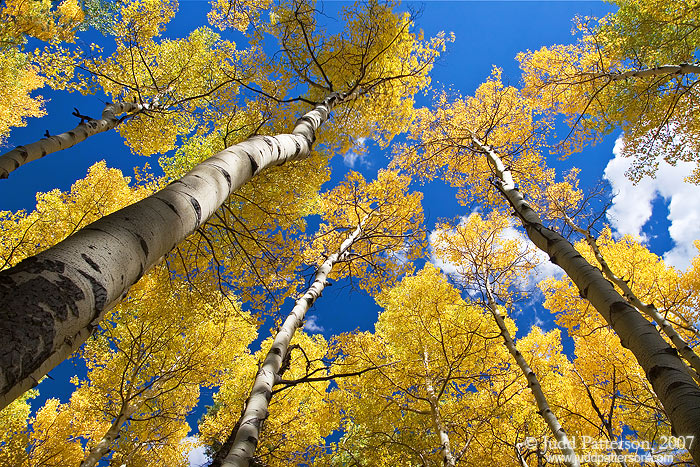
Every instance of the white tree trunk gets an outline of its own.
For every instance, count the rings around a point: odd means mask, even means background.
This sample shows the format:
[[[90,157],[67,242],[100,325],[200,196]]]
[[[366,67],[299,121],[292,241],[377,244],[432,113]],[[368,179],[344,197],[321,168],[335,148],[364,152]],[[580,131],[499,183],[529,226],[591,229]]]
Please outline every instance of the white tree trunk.
[[[646,304],[641,301],[631,289],[626,281],[616,275],[609,266],[599,249],[596,241],[591,234],[574,223],[573,220],[563,213],[567,222],[570,226],[584,237],[599,264],[604,275],[622,290],[623,296],[637,309],[651,318],[659,325],[661,329],[669,338],[674,346],[695,371],[690,374],[698,381],[700,381],[700,358],[693,350],[687,342],[680,336],[670,322],[663,317],[653,304]]]
[[[113,443],[118,437],[123,426],[136,411],[138,411],[147,399],[144,398],[137,402],[128,401],[123,405],[120,413],[112,422],[108,431],[104,434],[102,438],[90,451],[81,463],[80,467],[95,467],[101,459],[109,452]]]
[[[145,106],[135,103],[111,103],[106,105],[99,120],[93,119],[81,123],[73,129],[67,132],[45,138],[25,146],[19,146],[0,156],[0,179],[8,178],[10,173],[25,164],[34,161],[52,153],[69,148],[96,134],[110,130],[116,127],[120,121],[116,116],[124,113],[131,114],[140,112]]]
[[[700,66],[695,64],[684,63],[677,65],[664,65],[652,68],[631,70],[623,72],[591,73],[585,73],[585,75],[590,75],[599,78],[606,78],[612,81],[620,81],[632,78],[639,78],[654,77],[664,75],[675,75],[696,74],[700,74]]]
[[[580,467],[576,453],[569,442],[567,434],[550,408],[535,373],[529,366],[522,354],[518,351],[514,342],[506,326],[505,322],[494,301],[488,284],[486,284],[488,300],[487,305],[492,314],[504,340],[504,344],[517,363],[528,383],[528,386],[533,394],[538,408],[539,415],[544,419],[557,442],[557,444],[565,458],[564,463],[570,467]]]
[[[151,196],[102,218],[80,230],[60,243],[0,273],[0,403],[0,409],[36,384],[38,380],[80,346],[103,317],[104,313],[122,299],[133,284],[165,255],[199,227],[224,203],[231,193],[265,168],[308,157],[317,129],[328,117],[333,105],[345,98],[339,94],[334,94],[298,120],[292,133],[274,136],[256,136],[226,149],[202,162],[181,178]]]
[[[341,245],[338,251],[330,256],[317,270],[314,282],[302,297],[298,300],[277,334],[257,375],[244,409],[234,441],[222,464],[223,467],[248,467],[255,453],[264,421],[268,415],[268,408],[272,395],[272,389],[279,378],[278,374],[292,338],[297,329],[302,325],[306,313],[321,294],[327,283],[327,277],[336,263],[344,258],[349,250],[362,232],[362,221],[356,229]]]
[[[472,135],[472,140],[477,149],[485,154],[498,180],[499,189],[510,204],[521,221],[530,240],[540,249],[548,254],[552,262],[560,266],[577,286],[582,297],[587,299],[617,334],[623,346],[631,351],[644,371],[672,424],[678,436],[694,436],[696,441],[691,444],[689,450],[695,462],[700,463],[700,411],[700,389],[688,372],[687,368],[674,349],[661,337],[656,328],[625,300],[603,276],[600,270],[589,264],[575,249],[571,243],[556,232],[544,226],[538,214],[530,207],[516,187],[509,171],[495,152]]]
[[[426,372],[425,377],[425,381],[426,391],[431,409],[431,415],[433,423],[437,430],[440,439],[443,464],[444,467],[455,467],[456,460],[452,452],[449,436],[440,412],[439,403],[439,398],[435,391],[431,380],[429,376],[429,360],[427,351],[423,350],[423,361]]]

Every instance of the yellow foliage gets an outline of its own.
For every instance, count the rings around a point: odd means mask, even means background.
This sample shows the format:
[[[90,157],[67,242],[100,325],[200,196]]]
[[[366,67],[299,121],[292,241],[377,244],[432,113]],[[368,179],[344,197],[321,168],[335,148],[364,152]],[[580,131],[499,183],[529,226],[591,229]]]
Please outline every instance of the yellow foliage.
[[[164,31],[166,25],[174,16],[178,8],[178,0],[129,0],[122,3],[120,14],[121,17],[119,22],[115,23],[115,36],[129,36],[138,40],[149,39],[159,35]]]
[[[283,40],[286,56],[285,73],[296,85],[309,89],[304,97],[313,102],[320,102],[333,91],[348,93],[354,97],[346,104],[335,108],[333,122],[320,132],[319,142],[331,150],[345,152],[351,149],[354,141],[360,138],[370,138],[383,147],[397,134],[406,130],[413,117],[414,95],[430,85],[429,70],[450,39],[442,32],[432,39],[424,40],[422,34],[412,32],[413,20],[409,14],[394,12],[395,3],[373,1],[357,2],[343,9],[344,31],[332,35],[319,23],[314,2],[293,2],[274,8],[271,14],[273,21],[268,31]],[[309,54],[309,47],[315,52]]]
[[[545,146],[544,137],[551,124],[545,119],[536,119],[537,107],[529,100],[524,98],[517,89],[502,85],[500,70],[495,68],[490,78],[479,87],[473,97],[455,98],[444,92],[437,96],[434,110],[420,109],[417,114],[409,137],[416,143],[398,148],[392,165],[425,179],[432,179],[439,175],[451,185],[459,188],[458,198],[465,206],[476,200],[486,205],[502,206],[504,202],[501,196],[490,183],[491,169],[485,157],[474,148],[471,139],[473,135],[498,153],[506,166],[510,167],[514,180],[526,195],[537,201],[542,189],[550,183],[553,177],[552,171],[545,169],[540,149]]]
[[[56,3],[50,0],[5,0],[0,10],[0,20],[3,24],[0,28],[0,37],[4,43],[22,44],[24,34],[44,41],[73,41],[75,30],[84,19],[84,13],[78,0],[63,0],[55,7]]]
[[[635,158],[627,174],[635,182],[646,176],[653,176],[661,159],[673,165],[678,161],[698,162],[698,134],[700,130],[700,121],[697,117],[697,100],[688,90],[696,83],[697,73],[679,73],[660,70],[654,71],[658,66],[696,63],[696,53],[700,40],[696,25],[699,19],[697,5],[681,0],[664,1],[650,0],[614,1],[619,7],[617,12],[597,21],[593,18],[578,18],[575,23],[580,37],[575,44],[552,46],[519,54],[526,94],[538,103],[542,111],[563,113],[572,129],[562,146],[567,153],[581,150],[585,143],[597,140],[614,129],[621,129],[624,133],[623,155]],[[696,167],[689,181],[697,181],[700,168]],[[619,75],[647,70],[645,74]]]
[[[499,299],[509,302],[513,287],[523,280],[524,276],[538,263],[534,247],[514,230],[510,218],[494,210],[487,218],[483,218],[477,213],[472,214],[455,226],[445,223],[439,223],[431,237],[431,243],[438,258],[455,266],[457,270],[458,280],[463,286],[480,290],[486,298],[486,281],[488,280],[490,289]]]
[[[0,144],[4,141],[12,127],[25,126],[27,117],[40,117],[45,115],[42,96],[31,97],[31,92],[44,86],[44,80],[38,75],[37,68],[30,63],[28,55],[8,47],[0,52]]]
[[[0,412],[0,465],[21,465],[27,456],[26,449],[28,438],[27,422],[29,417],[30,411],[29,399],[36,397],[39,393],[35,390],[30,390],[12,402]]]
[[[190,429],[185,420],[188,413],[197,404],[200,386],[211,387],[220,383],[224,369],[238,365],[245,357],[248,345],[257,336],[256,323],[235,301],[216,290],[196,288],[181,279],[173,278],[165,268],[156,268],[133,287],[128,297],[112,311],[102,326],[103,330],[88,342],[81,352],[88,369],[87,378],[83,381],[73,378],[77,387],[68,404],[61,404],[52,400],[38,412],[30,440],[30,466],[45,456],[61,454],[54,465],[77,465],[85,454],[97,444],[121,413],[131,413],[128,423],[121,424],[118,439],[109,445],[112,463],[139,466],[159,465],[186,466],[188,449],[193,447],[182,442]],[[78,461],[66,461],[69,454]],[[72,447],[63,451],[64,444]]]
[[[385,309],[380,313],[374,334],[368,332],[345,334],[338,337],[339,359],[335,366],[337,372],[376,368],[357,377],[338,379],[338,389],[332,393],[334,408],[343,415],[344,436],[327,455],[317,459],[317,465],[346,465],[359,460],[364,465],[442,465],[439,449],[441,442],[435,430],[436,416],[430,403],[429,386],[438,394],[438,403],[441,422],[448,431],[453,452],[458,453],[473,435],[483,413],[475,402],[479,393],[498,372],[505,355],[504,349],[496,339],[499,334],[480,308],[466,304],[436,268],[428,265],[414,276],[406,277],[395,287],[381,294],[377,302]]]
[[[422,194],[417,192],[408,193],[410,178],[394,171],[380,170],[375,181],[368,182],[358,172],[350,172],[342,183],[321,196],[318,210],[322,218],[322,222],[310,248],[305,253],[308,262],[320,264],[329,256],[337,252],[344,240],[362,223],[362,233],[352,247],[348,258],[334,268],[331,277],[338,278],[350,277],[359,279],[359,286],[368,291],[376,291],[383,287],[388,287],[402,275],[413,271],[412,260],[420,256],[424,245],[423,216],[421,204]]]
[[[270,0],[211,0],[212,9],[207,15],[209,23],[222,30],[229,28],[235,29],[241,32],[245,32],[252,24],[255,25],[262,11],[267,10],[271,4]]]
[[[57,189],[50,192],[37,194],[37,207],[32,213],[0,211],[0,228],[3,233],[0,243],[0,269],[8,268],[33,255],[57,243],[84,226],[104,216],[151,194],[158,185],[157,181],[149,180],[140,185],[129,186],[130,177],[124,177],[120,170],[107,168],[105,161],[95,163],[90,169],[86,177],[75,182],[69,192],[61,192]]]

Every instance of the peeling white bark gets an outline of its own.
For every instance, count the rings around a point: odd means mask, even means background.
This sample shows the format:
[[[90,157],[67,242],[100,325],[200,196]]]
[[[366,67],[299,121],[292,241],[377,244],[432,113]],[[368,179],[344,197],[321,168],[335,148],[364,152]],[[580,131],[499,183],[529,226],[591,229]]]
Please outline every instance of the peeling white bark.
[[[314,282],[302,297],[298,300],[277,334],[257,375],[241,417],[235,439],[222,464],[223,467],[248,467],[255,453],[263,424],[268,416],[268,408],[272,395],[272,388],[276,384],[283,360],[288,350],[290,341],[297,329],[301,327],[306,313],[323,291],[327,283],[327,278],[335,264],[346,256],[352,246],[362,233],[362,222],[355,230],[341,245],[338,251],[330,256],[317,270]]]
[[[495,151],[481,142],[472,133],[471,138],[476,148],[486,156],[498,180],[499,190],[508,201],[521,221],[530,240],[540,249],[548,254],[552,262],[560,266],[577,286],[582,297],[587,299],[617,334],[623,346],[631,351],[644,371],[667,414],[678,436],[693,436],[700,440],[700,389],[688,372],[687,368],[674,349],[668,345],[652,324],[648,321],[617,292],[609,281],[604,278],[600,270],[589,264],[575,249],[571,243],[556,232],[544,226],[538,214],[530,207],[516,187],[511,174]],[[700,443],[694,441],[688,450],[696,463],[700,463]]]
[[[165,255],[199,227],[224,203],[231,193],[265,168],[308,157],[317,130],[328,117],[333,106],[345,97],[334,94],[298,120],[292,133],[274,136],[256,136],[230,147],[202,162],[181,178],[153,195],[94,222],[58,244],[0,273],[0,403],[0,409],[36,384],[38,380],[80,346],[103,317],[105,312],[121,300],[136,281]]]
[[[561,449],[561,452],[565,457],[564,463],[570,467],[580,467],[575,451],[572,447],[567,435],[557,418],[550,408],[535,373],[531,368],[523,356],[518,350],[506,326],[505,322],[494,301],[490,290],[490,286],[487,282],[486,287],[488,300],[487,304],[504,340],[504,343],[509,352],[513,357],[527,381],[530,389],[535,399],[538,409],[538,413],[547,424],[557,442],[557,446]]]
[[[101,119],[91,119],[81,123],[72,130],[56,135],[49,136],[36,142],[23,146],[19,146],[0,156],[0,179],[8,178],[9,174],[21,166],[44,157],[49,154],[69,148],[96,134],[108,131],[116,127],[121,121],[117,116],[123,114],[134,115],[148,107],[137,103],[111,103],[106,105],[102,113]]]

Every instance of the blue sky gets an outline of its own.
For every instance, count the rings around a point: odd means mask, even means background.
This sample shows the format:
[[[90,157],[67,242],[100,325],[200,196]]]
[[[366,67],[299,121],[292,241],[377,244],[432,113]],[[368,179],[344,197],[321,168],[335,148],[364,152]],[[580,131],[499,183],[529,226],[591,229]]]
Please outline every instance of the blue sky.
[[[401,7],[422,11],[416,23],[429,37],[442,30],[454,32],[456,38],[432,72],[434,87],[450,87],[468,96],[489,76],[494,65],[502,68],[505,83],[515,85],[519,84],[520,74],[515,56],[519,51],[572,41],[571,20],[576,15],[602,16],[613,8],[602,2],[549,1],[433,1],[425,3],[407,2]],[[700,198],[699,188],[682,184],[682,177],[690,171],[685,167],[662,167],[656,179],[643,181],[636,188],[624,179],[625,161],[615,157],[620,148],[619,134],[613,133],[596,146],[561,162],[553,155],[549,162],[559,170],[575,165],[581,169],[582,186],[589,186],[604,177],[611,182],[611,193],[616,195],[609,220],[617,232],[634,234],[646,239],[652,250],[660,255],[666,254],[672,264],[684,270],[693,254],[692,240],[700,237],[700,209],[691,202]],[[33,209],[35,193],[56,188],[67,191],[74,180],[83,177],[94,162],[105,159],[108,165],[122,169],[127,176],[133,173],[133,167],[147,162],[157,168],[157,158],[133,157],[116,132],[96,136],[74,148],[54,154],[19,169],[7,180],[0,181],[0,210]],[[362,292],[352,290],[345,284],[339,283],[326,291],[311,311],[309,330],[318,330],[327,335],[357,329],[371,329],[379,310],[372,299]],[[104,104],[100,96],[84,96],[41,90],[40,94],[49,99],[46,105],[47,116],[41,119],[31,119],[27,127],[13,130],[7,147],[33,141],[41,137],[46,129],[53,134],[68,130],[78,122],[71,114],[75,106],[84,114],[98,117]],[[466,208],[459,206],[455,199],[456,190],[436,181],[422,188],[427,222],[426,228],[431,230],[438,219],[468,215]],[[349,154],[333,158],[331,187],[351,168],[360,171],[369,179],[388,163],[389,152],[380,150],[367,140],[369,151],[363,159]],[[68,400],[72,387],[67,378],[82,371],[80,362],[66,362],[51,373],[53,379],[40,384],[41,396],[31,404],[37,409],[47,397],[58,397],[64,402]],[[182,1],[180,10],[166,32],[169,38],[181,37],[206,22],[207,1]],[[536,307],[518,317],[518,325],[524,331],[538,319],[547,328],[552,326],[548,312]],[[331,15],[346,2],[331,2],[326,5],[326,13]],[[430,105],[430,95],[419,97],[419,105]],[[190,419],[193,424],[200,414],[194,414]],[[86,41],[95,40],[95,35],[87,35]]]

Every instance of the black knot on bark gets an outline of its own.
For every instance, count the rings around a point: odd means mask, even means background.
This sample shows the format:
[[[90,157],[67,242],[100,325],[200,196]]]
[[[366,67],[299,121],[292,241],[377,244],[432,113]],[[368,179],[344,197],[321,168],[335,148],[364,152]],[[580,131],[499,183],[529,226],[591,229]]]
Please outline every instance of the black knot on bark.
[[[662,350],[662,353],[665,353],[670,354],[675,356],[679,356],[679,354],[677,350],[674,347],[668,346]]]
[[[585,299],[587,298],[588,288],[588,287],[583,288],[585,289],[579,289],[579,294],[581,298]]]

